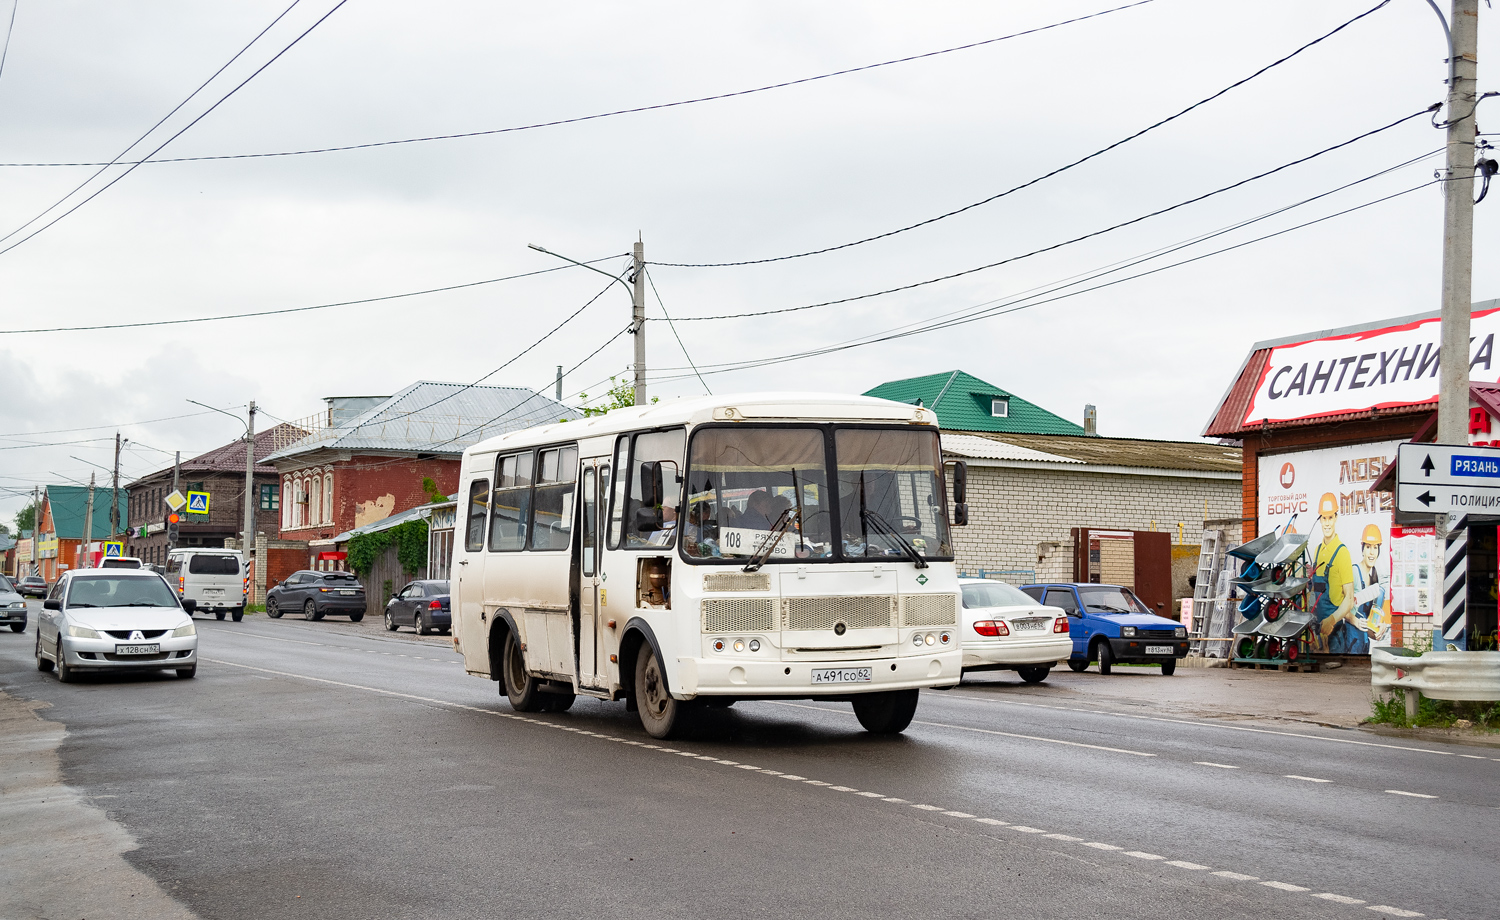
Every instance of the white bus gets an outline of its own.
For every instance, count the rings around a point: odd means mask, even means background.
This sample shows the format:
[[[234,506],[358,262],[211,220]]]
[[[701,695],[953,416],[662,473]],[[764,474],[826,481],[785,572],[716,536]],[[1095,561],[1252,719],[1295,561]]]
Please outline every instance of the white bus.
[[[463,457],[453,576],[454,637],[469,673],[495,680],[518,711],[562,711],[580,694],[625,702],[655,738],[681,730],[691,710],[731,706],[736,700],[812,698],[849,701],[867,731],[896,734],[910,725],[920,688],[955,685],[960,678],[959,592],[951,542],[948,494],[934,412],[925,408],[872,398],[814,394],[757,394],[683,399],[502,435],[470,447]],[[954,519],[966,523],[961,464],[954,472]]]

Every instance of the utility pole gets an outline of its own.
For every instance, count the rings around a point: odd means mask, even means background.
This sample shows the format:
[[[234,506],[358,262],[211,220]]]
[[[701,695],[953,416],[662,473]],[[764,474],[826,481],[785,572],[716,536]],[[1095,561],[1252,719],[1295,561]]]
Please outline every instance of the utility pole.
[[[1473,181],[1476,152],[1475,108],[1477,104],[1477,38],[1478,0],[1453,0],[1450,28],[1450,75],[1446,109],[1447,127],[1441,320],[1440,383],[1437,442],[1449,444],[1466,444],[1469,400],[1470,324],[1472,305],[1473,214]]]
[[[643,242],[639,238],[633,247],[634,270],[633,275],[633,314],[632,333],[634,337],[634,406],[647,405],[645,318],[645,266]]]
[[[78,568],[85,568],[84,561],[88,558],[89,546],[92,541],[92,521],[94,504],[95,480],[95,475],[92,471],[88,488],[80,549],[75,560]]]
[[[117,430],[115,441],[114,462],[112,476],[111,537],[121,534],[118,492],[119,488],[119,475],[121,448],[121,436]]]
[[[40,533],[40,492],[39,485],[34,484],[33,497],[33,519],[31,531],[32,546],[31,559],[33,570],[30,574],[40,575],[41,571],[39,551]]]
[[[172,483],[172,492],[179,492],[180,467],[180,450],[175,452]],[[175,548],[175,541],[168,540],[169,550]]]
[[[561,402],[563,395],[563,366],[559,365],[557,369],[555,387],[555,401]]]
[[[252,399],[249,404],[246,438],[246,465],[244,527],[242,538],[241,550],[247,560],[253,559],[255,544],[255,519],[256,507],[254,481],[254,456],[255,452],[254,439],[256,404]]]

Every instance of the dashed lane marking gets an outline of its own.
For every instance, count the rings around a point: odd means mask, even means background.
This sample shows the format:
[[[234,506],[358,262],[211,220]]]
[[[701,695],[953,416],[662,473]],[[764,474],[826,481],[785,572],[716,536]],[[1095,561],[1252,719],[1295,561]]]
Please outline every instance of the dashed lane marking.
[[[1390,789],[1385,791],[1390,794],[1409,797],[1425,799],[1437,799],[1437,796],[1406,791]]]
[[[1291,774],[1287,774],[1283,777],[1296,780],[1317,783],[1330,783],[1333,781],[1329,779],[1311,777]]]
[[[1194,763],[1198,765],[1224,769],[1239,769],[1238,766],[1209,762],[1199,761]]]
[[[261,673],[287,677],[395,698],[419,701],[497,718],[502,718],[630,745],[664,754],[682,754],[696,759],[796,781],[832,792],[850,792],[894,804],[904,804],[922,811],[993,827],[1006,827],[1019,833],[1032,834],[1101,851],[1196,871],[1209,871],[1210,867],[1179,860],[1168,860],[1163,856],[1098,841],[1090,841],[1025,825],[1011,824],[998,819],[945,809],[941,806],[913,803],[908,800],[868,793],[849,787],[694,753],[585,730],[577,727],[524,715],[407,693],[204,657],[204,661]],[[1262,881],[1259,877],[1221,869],[1211,875],[1238,882],[1257,882],[1264,886],[1294,894],[1309,892],[1311,888],[1275,881]],[[1395,917],[1422,918],[1424,914],[1387,905],[1374,905],[1365,909]],[[1358,905],[1365,901],[1321,892],[1310,896],[1343,904]],[[1427,798],[1436,797],[1388,789],[1392,793]],[[1289,775],[1293,778],[1322,782],[1329,781]],[[1095,745],[1075,745],[1097,749]],[[1035,738],[1043,742],[1056,739]],[[990,734],[1009,734],[1000,732],[984,732]]]

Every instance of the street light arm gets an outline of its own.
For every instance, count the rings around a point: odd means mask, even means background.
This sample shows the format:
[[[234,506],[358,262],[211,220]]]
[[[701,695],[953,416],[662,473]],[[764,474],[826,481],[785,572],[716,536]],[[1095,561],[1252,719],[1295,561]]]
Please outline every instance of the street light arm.
[[[224,410],[208,405],[192,399],[187,399],[186,401],[225,415],[234,419],[246,427],[246,433],[248,436],[249,428],[248,423],[241,419],[237,416]]]
[[[622,280],[629,271],[617,276],[602,270],[594,266],[551,251],[541,246],[534,244],[528,244],[528,248],[547,254],[606,276],[625,287],[627,292],[634,298],[634,291]]]

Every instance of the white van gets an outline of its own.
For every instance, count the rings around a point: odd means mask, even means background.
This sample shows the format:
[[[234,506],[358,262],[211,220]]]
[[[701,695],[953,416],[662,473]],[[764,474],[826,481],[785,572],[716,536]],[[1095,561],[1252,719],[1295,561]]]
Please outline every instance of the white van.
[[[220,549],[180,549],[170,551],[165,579],[176,590],[180,598],[196,600],[196,611],[211,612],[222,621],[228,613],[237,622],[242,620],[247,601],[248,577],[245,563],[240,551]]]

